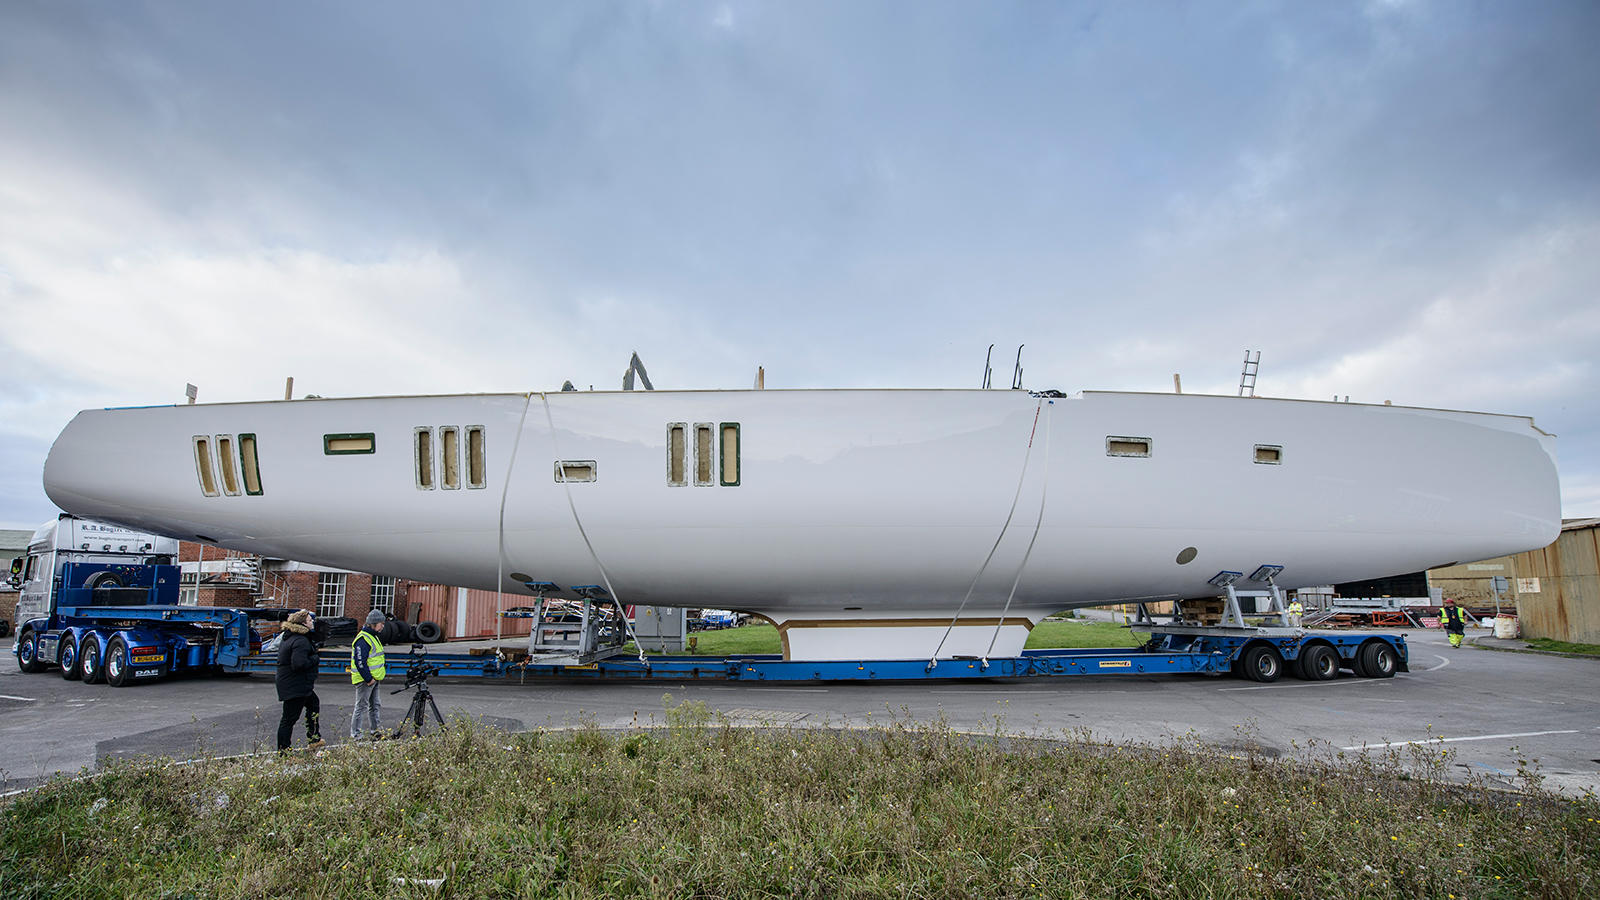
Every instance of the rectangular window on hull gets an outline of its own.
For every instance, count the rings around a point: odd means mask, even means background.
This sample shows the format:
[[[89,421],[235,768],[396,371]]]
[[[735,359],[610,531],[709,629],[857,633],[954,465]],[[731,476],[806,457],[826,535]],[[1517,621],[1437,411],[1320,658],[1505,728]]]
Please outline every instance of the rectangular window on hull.
[[[194,436],[193,441],[193,448],[199,481],[204,496],[210,497],[219,496],[215,477],[209,436]]]
[[[317,588],[317,610],[315,614],[319,617],[343,617],[345,609],[345,586],[346,576],[342,573],[319,573]]]
[[[447,490],[460,489],[460,467],[459,463],[460,451],[457,427],[445,426],[439,429],[442,455],[441,487]]]
[[[232,437],[228,435],[217,435],[216,440],[224,493],[230,496],[236,496],[240,494],[238,478],[234,463],[234,443]]]
[[[434,486],[433,436],[432,428],[418,427],[415,431],[415,468],[416,488],[430,491]]]
[[[668,425],[668,484],[674,486],[682,486],[686,484],[686,425],[682,423],[673,423]]]
[[[1254,462],[1258,464],[1275,465],[1282,465],[1282,445],[1258,445],[1254,449]]]
[[[1108,456],[1119,457],[1151,457],[1152,441],[1147,437],[1107,436],[1106,441],[1106,452]]]
[[[721,431],[721,486],[739,486],[741,474],[740,439],[740,427],[738,423],[722,423],[720,427]]]
[[[597,474],[596,462],[592,460],[565,460],[555,462],[555,481],[560,482],[592,482],[596,480]]]
[[[706,486],[712,484],[714,468],[714,448],[712,433],[713,429],[711,423],[696,423],[694,427],[695,435],[695,485]]]
[[[349,434],[324,434],[324,449],[325,455],[339,455],[370,454],[375,452],[375,437],[373,433],[353,433]]]
[[[468,481],[468,489],[480,489],[486,486],[486,453],[484,428],[480,426],[472,426],[467,429]]]
[[[245,491],[247,495],[257,496],[263,493],[259,471],[256,435],[252,433],[243,433],[238,435],[239,451]]]

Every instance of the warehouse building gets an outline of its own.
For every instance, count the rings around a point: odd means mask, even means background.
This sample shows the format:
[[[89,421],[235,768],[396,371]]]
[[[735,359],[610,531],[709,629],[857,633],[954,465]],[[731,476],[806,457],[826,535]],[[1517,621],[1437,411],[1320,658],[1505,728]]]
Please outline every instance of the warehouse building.
[[[1514,606],[1524,635],[1578,643],[1600,644],[1600,555],[1600,518],[1567,519],[1557,540],[1545,548],[1499,558],[1438,568],[1427,572],[1428,583],[1469,607],[1486,608]],[[1495,577],[1503,578],[1505,587],[1497,598]]]
[[[1600,644],[1600,519],[1589,518],[1565,521],[1557,541],[1545,548],[1512,556],[1516,574],[1512,582],[1523,633],[1528,637],[1544,637],[1567,642]]]

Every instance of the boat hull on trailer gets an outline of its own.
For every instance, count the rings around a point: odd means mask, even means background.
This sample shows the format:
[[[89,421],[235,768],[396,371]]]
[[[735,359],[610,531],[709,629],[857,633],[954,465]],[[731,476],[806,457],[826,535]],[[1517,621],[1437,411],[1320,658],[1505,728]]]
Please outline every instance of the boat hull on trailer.
[[[45,491],[66,512],[243,551],[410,579],[531,595],[527,584],[606,585],[625,603],[736,608],[777,623],[791,659],[1017,655],[1032,625],[1056,610],[1126,601],[1211,596],[1216,574],[1281,564],[1281,588],[1339,583],[1533,549],[1553,541],[1561,526],[1553,439],[1522,417],[1402,407],[1215,396],[1094,392],[1053,397],[1019,391],[797,390],[792,391],[610,392],[329,399],[84,411],[59,436],[45,465]]]

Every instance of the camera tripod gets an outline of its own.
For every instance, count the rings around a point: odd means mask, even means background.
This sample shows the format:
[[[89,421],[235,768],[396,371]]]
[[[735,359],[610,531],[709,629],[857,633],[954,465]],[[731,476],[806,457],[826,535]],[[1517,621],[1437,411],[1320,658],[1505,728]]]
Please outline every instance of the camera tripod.
[[[404,686],[390,693],[395,694],[415,689],[409,708],[392,734],[393,740],[403,737],[408,724],[412,726],[414,737],[422,734],[426,727],[426,717],[429,711],[440,728],[444,727],[444,720],[435,702],[427,681],[428,676],[439,672],[436,667],[427,664],[414,647],[412,665],[409,670]]]

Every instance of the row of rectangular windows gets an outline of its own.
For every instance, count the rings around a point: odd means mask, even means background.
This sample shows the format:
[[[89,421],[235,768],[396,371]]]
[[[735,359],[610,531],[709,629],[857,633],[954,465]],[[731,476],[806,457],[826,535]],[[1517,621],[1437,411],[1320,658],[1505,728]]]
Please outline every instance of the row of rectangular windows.
[[[470,426],[464,429],[457,426],[419,426],[415,428],[414,454],[416,487],[420,490],[431,490],[438,487],[448,491],[462,488],[462,432],[465,431],[466,485],[467,489],[480,489],[486,487],[484,427]]]
[[[679,423],[668,423],[667,448],[667,481],[670,486],[685,486],[689,480],[689,470],[692,462],[693,485],[710,486],[717,482],[722,486],[740,486],[741,480],[740,423],[725,422],[715,426],[711,423]],[[719,455],[721,463],[720,468],[716,463]]]
[[[203,496],[214,497],[221,495],[237,496],[241,493],[257,497],[263,493],[259,469],[256,435],[252,433],[233,435],[194,435],[192,442],[198,480]]]
[[[1150,437],[1106,436],[1106,456],[1125,457],[1148,458],[1152,455],[1153,441]],[[1281,445],[1255,444],[1253,450],[1253,462],[1266,465],[1281,465],[1283,460],[1283,449]]]

